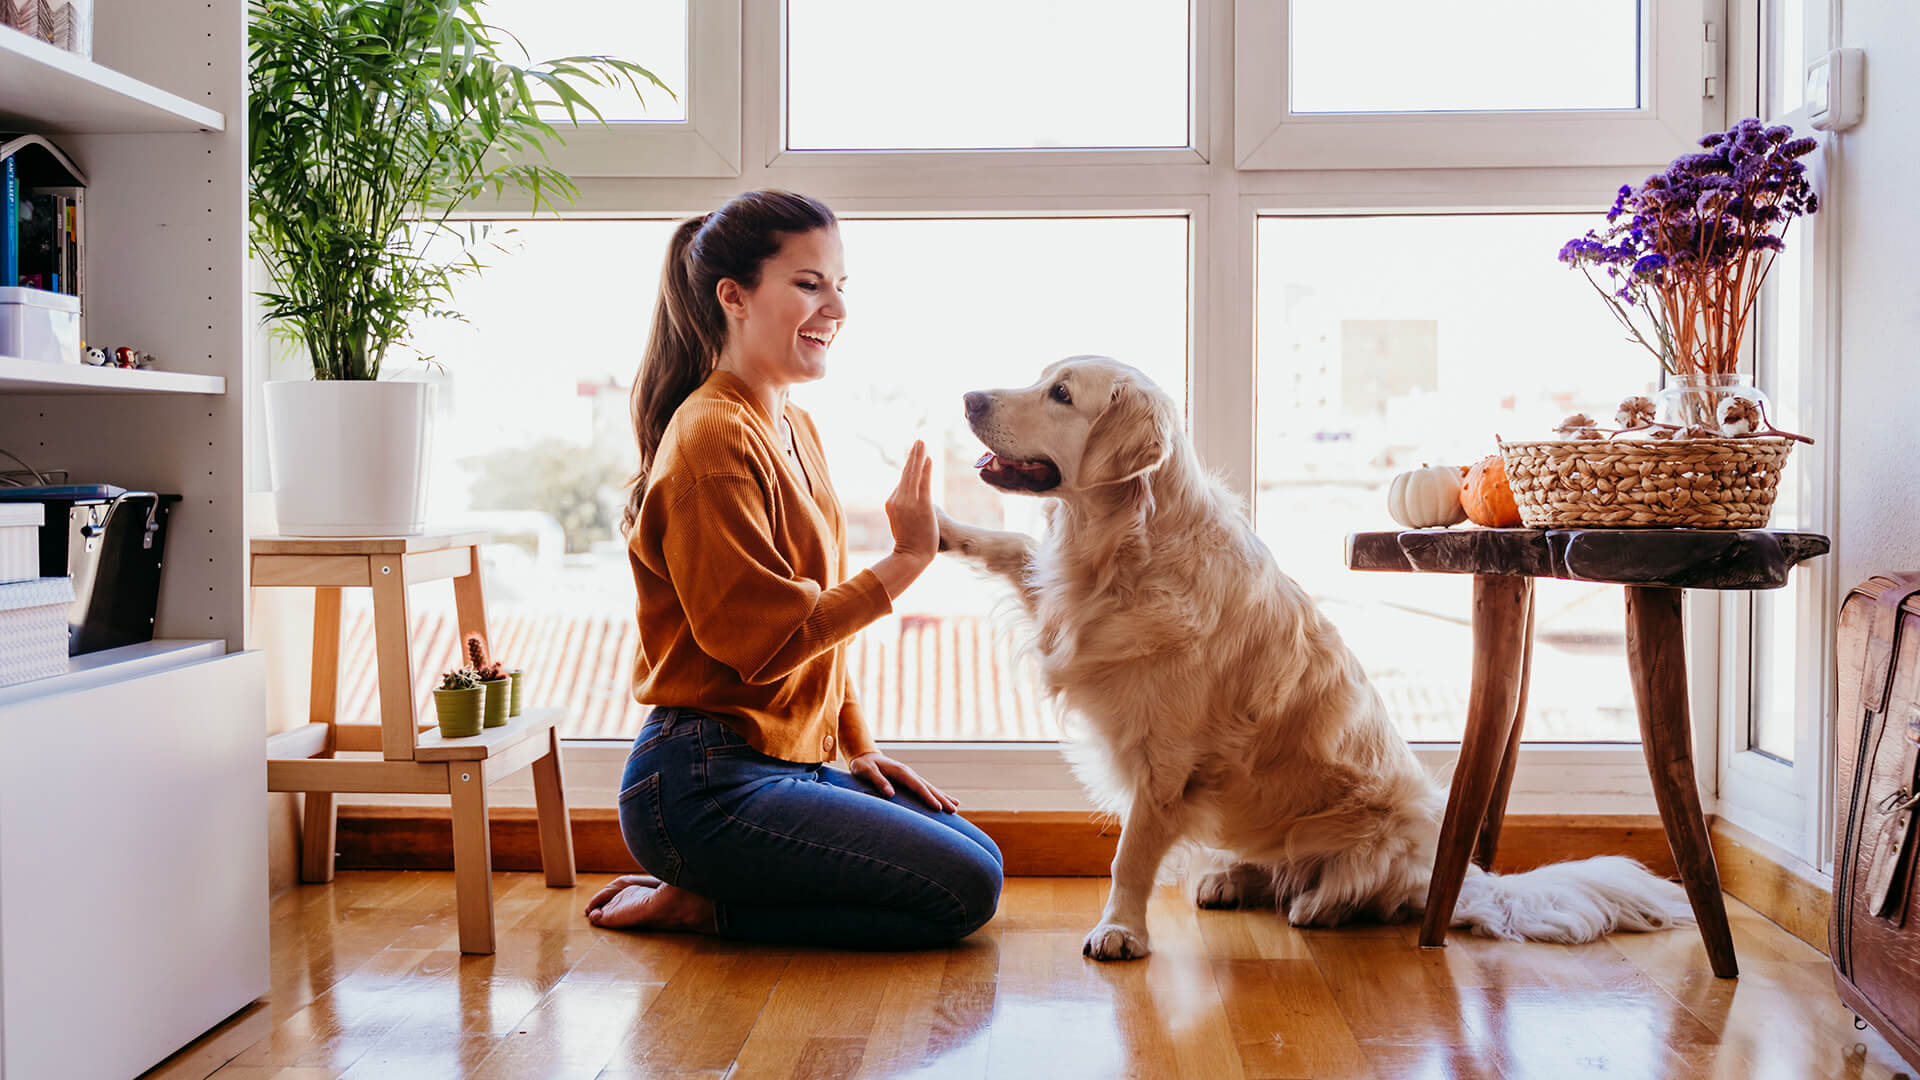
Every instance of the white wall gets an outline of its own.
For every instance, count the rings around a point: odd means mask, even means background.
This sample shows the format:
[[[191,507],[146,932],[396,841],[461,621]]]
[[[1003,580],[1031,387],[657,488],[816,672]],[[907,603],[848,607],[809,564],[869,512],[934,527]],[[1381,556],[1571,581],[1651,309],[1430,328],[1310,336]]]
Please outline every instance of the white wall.
[[[1841,11],[1840,44],[1866,51],[1866,103],[1863,123],[1838,137],[1835,173],[1829,185],[1838,214],[1840,353],[1839,509],[1835,550],[1842,589],[1879,571],[1920,568],[1920,284],[1920,123],[1912,102],[1920,95],[1920,9],[1910,0],[1834,0]]]

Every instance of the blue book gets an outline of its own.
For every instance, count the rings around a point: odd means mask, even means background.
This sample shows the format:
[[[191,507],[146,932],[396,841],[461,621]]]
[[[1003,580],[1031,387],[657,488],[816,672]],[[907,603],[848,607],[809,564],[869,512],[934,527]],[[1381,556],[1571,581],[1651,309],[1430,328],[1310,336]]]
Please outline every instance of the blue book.
[[[0,237],[0,286],[10,287],[17,284],[18,268],[18,183],[14,156],[10,154],[5,160],[4,207],[4,235]]]

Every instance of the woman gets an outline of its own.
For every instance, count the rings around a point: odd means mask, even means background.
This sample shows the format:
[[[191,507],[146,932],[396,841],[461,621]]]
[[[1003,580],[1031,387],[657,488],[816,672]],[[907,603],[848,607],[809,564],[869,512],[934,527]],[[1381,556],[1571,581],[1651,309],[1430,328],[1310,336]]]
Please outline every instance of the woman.
[[[894,551],[849,578],[843,517],[811,418],[786,400],[791,385],[823,377],[830,343],[845,320],[843,254],[834,216],[817,201],[784,191],[742,193],[714,213],[681,224],[670,243],[650,343],[631,397],[640,462],[624,521],[639,600],[640,643],[634,681],[636,699],[655,704],[629,756],[619,802],[623,835],[635,858],[654,875],[617,878],[590,901],[586,917],[600,927],[692,931],[760,941],[879,948],[925,947],[956,941],[992,917],[1002,884],[1001,855],[992,840],[955,813],[957,803],[905,765],[879,752],[852,692],[843,646],[859,630],[883,615],[934,558],[938,532],[930,496],[931,463],[922,443],[915,443],[886,509]],[[844,754],[848,773],[826,766]]]

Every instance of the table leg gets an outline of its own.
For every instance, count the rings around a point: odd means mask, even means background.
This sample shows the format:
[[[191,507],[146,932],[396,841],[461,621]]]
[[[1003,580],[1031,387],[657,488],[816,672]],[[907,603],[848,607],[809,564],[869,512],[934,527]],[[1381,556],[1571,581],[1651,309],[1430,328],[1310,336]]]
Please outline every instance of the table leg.
[[[378,681],[383,758],[389,761],[408,761],[414,758],[417,725],[413,697],[409,606],[401,559],[378,557],[369,559],[376,652],[376,672]]]
[[[1671,850],[1696,917],[1714,974],[1724,978],[1736,977],[1738,970],[1716,864],[1699,798],[1693,766],[1680,589],[1630,585],[1626,589],[1626,630],[1628,661],[1652,787]]]
[[[550,727],[547,732],[548,750],[546,755],[534,762],[531,769],[534,782],[542,864],[547,885],[557,888],[571,888],[575,883],[575,860],[562,771],[558,730]]]
[[[328,724],[327,743],[317,757],[332,758],[337,748],[337,705],[340,644],[341,589],[337,587],[315,588],[309,721]],[[309,883],[328,883],[333,879],[336,842],[336,816],[333,792],[309,791],[304,794],[300,880]]]
[[[1442,946],[1474,846],[1479,838],[1509,744],[1520,694],[1533,585],[1531,577],[1474,575],[1473,662],[1466,728],[1438,841],[1419,944],[1429,947]]]
[[[1491,870],[1504,820],[1504,815],[1516,767],[1529,691],[1534,622],[1537,600],[1533,591],[1529,589],[1517,701],[1514,709],[1511,729],[1498,775],[1472,860],[1484,870]]]
[[[448,776],[452,805],[452,830],[458,935],[461,953],[485,955],[495,953],[495,929],[491,875],[491,861],[488,813],[486,762],[481,760],[448,762]]]

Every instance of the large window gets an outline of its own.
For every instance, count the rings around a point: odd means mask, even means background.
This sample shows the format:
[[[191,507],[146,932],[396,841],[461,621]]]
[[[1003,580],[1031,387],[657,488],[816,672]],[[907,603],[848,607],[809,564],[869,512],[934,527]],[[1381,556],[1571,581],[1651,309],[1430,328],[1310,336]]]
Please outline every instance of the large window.
[[[1293,111],[1300,113],[1634,109],[1641,101],[1640,0],[1486,0],[1470,5],[1404,0],[1294,0],[1290,41]]]
[[[689,93],[687,56],[688,14],[685,2],[601,0],[569,4],[566,18],[554,18],[554,4],[540,0],[484,0],[481,9],[485,21],[507,31],[521,44],[530,59],[540,61],[568,56],[612,55],[638,62],[665,83],[671,93],[642,82],[638,99],[629,85],[585,87],[585,96],[608,122],[648,121],[671,122],[686,120]],[[544,110],[556,120],[566,116],[563,108]]]
[[[1422,740],[1457,740],[1463,731],[1469,683],[1471,580],[1468,576],[1352,572],[1343,567],[1343,536],[1352,531],[1396,528],[1386,511],[1386,489],[1394,473],[1424,464],[1466,465],[1497,449],[1496,438],[1545,438],[1556,420],[1575,409],[1610,418],[1620,397],[1650,391],[1659,365],[1622,336],[1583,278],[1554,261],[1560,244],[1589,227],[1591,215],[1262,217],[1258,227],[1259,531],[1287,571],[1312,594],[1363,662],[1404,736]],[[1535,741],[1638,741],[1637,721],[1625,676],[1623,611],[1618,587],[1543,580],[1536,584],[1535,646],[1525,734]]]
[[[528,667],[541,703],[567,705],[563,736],[616,739],[638,730],[642,709],[627,693],[636,642],[632,572],[616,526],[635,457],[628,403],[671,221],[582,220],[484,223],[486,272],[462,279],[451,306],[466,318],[417,323],[413,345],[433,363],[420,374],[440,384],[431,518],[487,528],[498,541],[485,550],[490,623],[499,653]],[[835,343],[827,379],[794,392],[822,429],[835,487],[849,515],[851,566],[868,566],[892,547],[883,507],[911,441],[925,438],[937,462],[936,499],[953,514],[979,525],[1040,533],[1041,500],[997,493],[972,473],[981,447],[964,424],[960,396],[969,389],[1028,384],[1054,359],[1078,353],[1104,353],[1137,366],[1180,398],[1185,395],[1188,223],[1182,216],[1120,218],[849,220],[842,227],[850,275],[849,321]],[[1010,589],[943,558],[879,621],[853,642],[850,665],[881,739],[1057,740],[1060,720],[1039,690]],[[450,590],[428,586],[413,590],[423,650],[417,695],[453,658],[455,633]],[[347,709],[371,715],[377,695],[371,672],[348,663]],[[357,604],[346,611],[350,641],[367,637],[371,612]]]
[[[1450,6],[1320,0],[1150,0],[972,4],[963,15],[926,5],[815,0],[565,5],[489,0],[489,9],[536,53],[615,52],[667,74],[684,59],[684,118],[615,107],[616,127],[573,132],[553,160],[581,180],[581,200],[560,220],[525,221],[523,202],[477,207],[502,247],[453,300],[469,321],[423,325],[418,343],[444,365],[445,398],[435,478],[436,516],[486,523],[501,539],[489,552],[489,604],[500,646],[534,668],[536,694],[569,705],[569,736],[631,737],[640,713],[627,696],[633,586],[610,521],[632,463],[626,404],[671,223],[753,188],[785,187],[822,197],[843,218],[852,316],[823,381],[795,393],[820,420],[861,565],[885,546],[881,502],[913,437],[935,446],[942,505],[980,523],[1037,531],[1039,503],[989,492],[976,478],[957,395],[969,388],[1027,384],[1048,361],[1084,352],[1117,355],[1182,397],[1202,460],[1242,496],[1284,568],[1318,597],[1383,689],[1404,733],[1421,740],[1456,739],[1464,716],[1470,609],[1466,579],[1346,572],[1343,533],[1388,526],[1382,484],[1419,461],[1464,464],[1494,449],[1494,437],[1540,435],[1574,408],[1609,416],[1622,396],[1652,388],[1653,363],[1624,343],[1583,281],[1554,260],[1562,241],[1598,223],[1616,188],[1650,174],[1727,116],[1705,40],[1728,40],[1699,0],[1587,0],[1545,7],[1497,0]],[[1001,587],[943,560],[853,650],[855,670],[879,733],[977,805],[1068,805],[1029,796],[1045,775],[1073,790],[1048,741],[1060,732],[1027,658],[1027,631]],[[1580,743],[1634,738],[1618,590],[1542,585],[1528,736]],[[1530,749],[1516,783],[1516,809],[1645,810],[1636,748]],[[416,599],[424,617],[452,606],[427,588]],[[571,783],[592,785],[598,766],[570,767]],[[605,784],[617,783],[618,750],[606,748]]]
[[[1042,5],[1016,0],[977,0],[962,7],[883,0],[791,0],[786,48],[788,148],[800,150],[859,150],[1102,147],[1182,147],[1188,144],[1188,0],[1050,0]]]
[[[935,497],[954,517],[983,526],[1041,534],[1041,499],[999,493],[979,480],[971,468],[983,448],[965,424],[960,396],[969,389],[1030,385],[1053,360],[1082,353],[1104,354],[1134,365],[1180,399],[1185,396],[1188,223],[1183,217],[1022,220],[853,220],[842,225],[849,270],[849,321],[835,343],[827,380],[795,389],[795,399],[817,419],[849,522],[852,566],[869,565],[892,547],[883,507],[911,441],[924,437],[936,462]],[[1052,740],[1061,737],[1060,720],[1044,697],[1025,642],[1027,633],[1009,586],[944,557],[895,603],[895,612],[859,635],[850,660],[878,737],[895,739]]]

